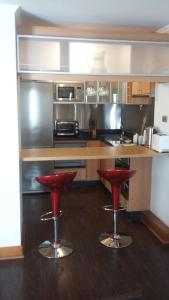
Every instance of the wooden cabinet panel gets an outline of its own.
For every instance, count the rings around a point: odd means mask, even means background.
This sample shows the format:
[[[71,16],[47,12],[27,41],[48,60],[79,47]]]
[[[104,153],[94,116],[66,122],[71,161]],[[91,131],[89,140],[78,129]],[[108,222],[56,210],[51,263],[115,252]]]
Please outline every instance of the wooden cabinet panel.
[[[150,205],[151,185],[151,176],[152,162],[152,158],[145,157],[143,158],[131,158],[130,161],[130,169],[136,170],[136,174],[129,180],[129,197],[128,201],[121,193],[120,198],[120,202],[123,207],[125,207],[128,212],[135,211],[144,211],[148,209],[149,209]],[[109,160],[101,160],[101,168],[115,168],[115,159]],[[107,189],[111,192],[111,188],[109,183],[105,180],[101,179],[102,182]]]
[[[99,180],[99,176],[97,172],[97,169],[101,168],[100,167],[100,160],[87,160],[86,163],[86,180]],[[95,140],[93,141],[88,141],[87,143],[87,147],[100,147],[101,143],[99,140]]]
[[[150,95],[151,93],[151,86],[150,82],[143,82],[139,81],[141,82],[132,82],[132,95],[139,95],[137,96],[142,95],[140,96],[145,95]]]
[[[143,158],[131,158],[130,161],[130,169],[132,169],[136,170],[136,174],[130,179],[129,184],[129,199],[127,203],[127,210],[130,211],[143,211],[149,209],[150,205],[151,184],[151,178],[152,162],[152,158],[145,157]]]
[[[127,104],[142,104],[140,105],[148,104],[152,104],[154,101],[154,97],[155,83],[151,82],[145,82],[139,81],[141,82],[128,82],[127,87]]]
[[[115,167],[115,159],[102,159],[100,162],[100,168],[103,169],[114,169]],[[100,178],[101,181],[106,188],[111,192],[111,186],[109,182],[103,178]],[[110,146],[106,145],[103,141],[101,144],[102,147],[108,147]]]

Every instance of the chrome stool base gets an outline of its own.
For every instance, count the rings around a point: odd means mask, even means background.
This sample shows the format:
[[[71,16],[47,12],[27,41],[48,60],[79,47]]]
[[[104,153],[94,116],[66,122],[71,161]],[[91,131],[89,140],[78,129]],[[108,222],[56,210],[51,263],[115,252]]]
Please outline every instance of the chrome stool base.
[[[54,244],[49,241],[45,241],[40,244],[38,250],[41,255],[47,258],[61,258],[70,255],[73,251],[72,244],[64,240],[60,240],[60,242],[54,246]]]
[[[104,233],[100,235],[99,240],[101,244],[107,247],[112,248],[123,248],[129,246],[132,242],[132,238],[126,234],[122,233],[117,234],[117,238],[113,237],[113,233]]]

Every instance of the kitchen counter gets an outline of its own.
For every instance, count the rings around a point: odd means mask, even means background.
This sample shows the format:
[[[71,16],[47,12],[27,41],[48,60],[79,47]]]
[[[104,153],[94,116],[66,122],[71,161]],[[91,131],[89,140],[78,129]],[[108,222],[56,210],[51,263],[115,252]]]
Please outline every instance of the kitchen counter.
[[[169,153],[160,153],[153,150],[149,148],[142,146],[128,145],[125,144],[112,147],[105,146],[101,147],[95,147],[73,148],[47,148],[25,149],[21,150],[21,161],[42,161],[63,160],[82,160],[105,159],[119,158],[128,157],[132,158],[137,157],[152,157],[169,156]]]
[[[112,136],[120,136],[121,132],[121,129],[100,129],[96,131],[96,136],[92,136],[89,131],[90,130],[80,130],[78,135],[70,136],[67,135],[63,136],[58,136],[54,134],[54,141],[62,141],[67,140],[65,141],[72,140],[97,140],[107,135]]]
[[[54,144],[61,143],[72,143],[80,141],[81,142],[94,141],[99,140],[104,142],[109,145],[111,145],[125,143],[126,140],[128,140],[132,141],[133,137],[133,134],[125,131],[124,132],[122,136],[122,132],[120,129],[108,130],[104,129],[106,130],[97,130],[96,136],[92,136],[89,132],[88,130],[80,131],[78,135],[74,136],[54,136]]]

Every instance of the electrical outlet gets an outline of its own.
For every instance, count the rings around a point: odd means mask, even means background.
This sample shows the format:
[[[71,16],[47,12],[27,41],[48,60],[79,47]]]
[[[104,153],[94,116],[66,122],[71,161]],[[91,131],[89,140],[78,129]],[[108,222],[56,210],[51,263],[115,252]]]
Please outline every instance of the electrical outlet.
[[[163,123],[167,123],[168,121],[168,116],[164,115],[162,117],[162,121]]]

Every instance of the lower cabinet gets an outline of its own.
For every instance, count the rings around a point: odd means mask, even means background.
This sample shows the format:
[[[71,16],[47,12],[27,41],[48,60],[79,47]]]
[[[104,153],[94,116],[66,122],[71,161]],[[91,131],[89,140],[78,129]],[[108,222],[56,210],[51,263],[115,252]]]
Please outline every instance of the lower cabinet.
[[[130,169],[136,170],[136,174],[129,180],[128,191],[128,199],[123,196],[125,195],[121,194],[120,195],[120,204],[124,207],[125,207],[128,212],[137,211],[143,211],[148,210],[150,206],[151,186],[151,178],[152,162],[152,158],[142,157],[144,158],[131,158],[130,161]],[[115,159],[104,159],[106,160],[101,160],[101,168],[103,169],[110,168],[114,169],[115,167]],[[111,187],[109,183],[105,180],[101,179],[102,182],[107,189],[111,192]]]
[[[129,198],[126,204],[127,211],[144,211],[149,209],[150,207],[151,187],[151,183],[152,163],[152,158],[146,157],[142,157],[144,158],[131,158],[130,161],[130,169],[136,170],[136,174],[129,180]]]

